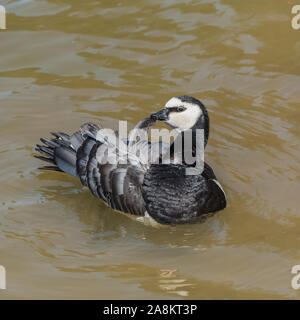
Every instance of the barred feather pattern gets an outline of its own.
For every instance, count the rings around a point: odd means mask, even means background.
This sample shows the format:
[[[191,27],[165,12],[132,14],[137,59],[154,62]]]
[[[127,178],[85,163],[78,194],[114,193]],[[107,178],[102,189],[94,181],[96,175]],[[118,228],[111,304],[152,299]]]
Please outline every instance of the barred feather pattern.
[[[176,224],[189,223],[197,220],[200,216],[226,208],[226,198],[222,188],[217,182],[213,170],[205,163],[204,170],[201,175],[185,176],[185,166],[173,163],[168,165],[163,164],[151,165],[149,154],[151,148],[157,151],[156,157],[160,159],[164,150],[170,149],[170,145],[155,144],[150,146],[148,140],[137,139],[138,135],[137,130],[133,130],[128,141],[123,141],[118,137],[118,133],[109,132],[94,123],[86,123],[76,132],[70,136],[62,132],[52,133],[53,138],[49,139],[41,138],[42,145],[36,145],[36,151],[40,153],[36,157],[51,164],[41,168],[47,170],[62,171],[79,178],[83,185],[89,188],[93,195],[105,201],[111,208],[136,215],[143,216],[147,213],[156,221],[163,224]],[[144,119],[137,125],[136,129],[146,130],[154,123],[148,119]]]
[[[59,171],[68,173],[78,177],[83,185],[89,188],[93,195],[105,201],[108,205],[114,209],[137,215],[144,215],[145,211],[145,204],[141,190],[146,169],[149,165],[148,163],[136,155],[136,149],[141,154],[149,150],[148,141],[130,142],[130,148],[127,147],[127,143],[120,140],[116,132],[114,139],[102,128],[92,123],[86,123],[79,130],[70,136],[61,132],[51,134],[55,137],[51,139],[41,139],[42,145],[37,145],[35,150],[42,154],[42,156],[38,155],[37,158],[52,164],[51,166],[45,166],[40,169]],[[120,161],[113,161],[118,158]]]

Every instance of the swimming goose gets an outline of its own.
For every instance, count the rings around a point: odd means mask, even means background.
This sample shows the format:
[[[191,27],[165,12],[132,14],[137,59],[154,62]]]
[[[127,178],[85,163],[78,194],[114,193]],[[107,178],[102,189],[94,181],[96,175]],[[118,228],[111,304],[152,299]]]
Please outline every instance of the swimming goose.
[[[55,137],[51,139],[40,138],[43,145],[37,145],[35,150],[42,154],[35,157],[53,164],[39,169],[61,171],[79,178],[84,186],[88,187],[95,196],[103,200],[112,208],[123,212],[142,217],[149,217],[161,224],[178,224],[191,223],[208,214],[226,208],[226,196],[212,169],[208,164],[204,163],[203,170],[197,174],[186,174],[186,168],[195,166],[195,164],[187,164],[183,158],[181,162],[176,161],[175,141],[170,145],[163,143],[151,143],[147,140],[139,138],[137,132],[148,132],[149,128],[157,121],[164,122],[177,131],[179,137],[189,130],[192,134],[191,150],[194,156],[198,142],[195,138],[197,129],[204,130],[204,148],[207,143],[209,135],[209,117],[205,106],[197,99],[187,96],[178,96],[169,100],[163,109],[153,114],[139,123],[129,136],[127,141],[121,139],[117,134],[92,123],[86,123],[76,132],[70,136],[64,133],[51,133]],[[163,159],[167,150],[170,155],[170,163],[164,163]],[[151,148],[156,151],[150,161],[145,155],[149,155]],[[117,161],[110,159],[113,155],[118,155]]]

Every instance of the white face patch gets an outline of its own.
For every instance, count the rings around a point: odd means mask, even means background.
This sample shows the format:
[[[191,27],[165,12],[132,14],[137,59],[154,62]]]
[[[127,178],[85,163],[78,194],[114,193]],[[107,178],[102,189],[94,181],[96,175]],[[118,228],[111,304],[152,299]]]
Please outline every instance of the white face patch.
[[[179,129],[181,131],[189,129],[193,127],[198,120],[202,114],[202,110],[201,109],[198,105],[187,102],[183,102],[179,99],[175,97],[174,97],[168,101],[165,106],[165,108],[169,108],[180,107],[182,106],[186,108],[186,110],[181,112],[170,112],[168,121],[166,121],[166,123],[174,127]]]

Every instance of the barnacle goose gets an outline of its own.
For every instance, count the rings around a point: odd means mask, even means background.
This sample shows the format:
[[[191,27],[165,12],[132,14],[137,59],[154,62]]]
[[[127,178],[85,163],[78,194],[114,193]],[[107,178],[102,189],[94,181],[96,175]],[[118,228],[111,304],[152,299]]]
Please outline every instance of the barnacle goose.
[[[94,195],[105,201],[111,208],[140,217],[139,219],[146,217],[161,224],[181,224],[194,222],[210,213],[224,209],[226,205],[226,196],[211,167],[206,162],[201,173],[187,176],[185,170],[189,165],[184,162],[178,164],[175,160],[168,164],[161,162],[166,149],[173,160],[176,158],[174,152],[174,144],[154,143],[137,138],[137,131],[141,130],[145,132],[157,121],[162,121],[178,131],[180,137],[188,128],[192,134],[192,153],[196,150],[195,129],[204,129],[204,148],[207,143],[209,135],[209,117],[205,106],[197,99],[187,96],[178,96],[169,100],[163,109],[153,114],[139,123],[128,137],[128,141],[123,141],[98,125],[91,123],[86,123],[76,132],[70,136],[64,133],[51,133],[55,137],[51,139],[41,139],[42,145],[36,144],[36,150],[43,155],[34,156],[51,164],[51,166],[46,166],[39,169],[53,170],[65,172],[79,178],[84,186],[88,187]],[[156,162],[148,159],[144,161],[143,157],[151,148],[156,151]],[[118,162],[108,161],[111,154],[118,154]]]

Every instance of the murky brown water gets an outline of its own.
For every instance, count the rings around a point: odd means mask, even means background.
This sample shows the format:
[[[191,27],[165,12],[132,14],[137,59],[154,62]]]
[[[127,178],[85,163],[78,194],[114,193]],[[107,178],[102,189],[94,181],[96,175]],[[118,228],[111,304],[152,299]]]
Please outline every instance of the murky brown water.
[[[0,30],[0,133],[0,264],[6,266],[8,290],[0,290],[0,298],[88,298],[92,299],[115,298],[178,298],[223,299],[300,298],[300,292],[291,288],[291,267],[300,263],[299,161],[300,83],[300,32],[291,28],[291,8],[295,1],[267,0],[140,1],[24,0],[0,0],[7,10],[7,31]],[[110,209],[84,189],[76,179],[60,173],[37,171],[40,161],[32,157],[34,144],[50,131],[74,132],[84,121],[99,120],[106,126],[116,127],[118,119],[128,120],[133,124],[161,106],[171,97],[180,94],[188,94],[200,98],[209,109],[212,126],[206,160],[212,165],[228,196],[228,208],[201,224],[157,229],[142,225]]]

